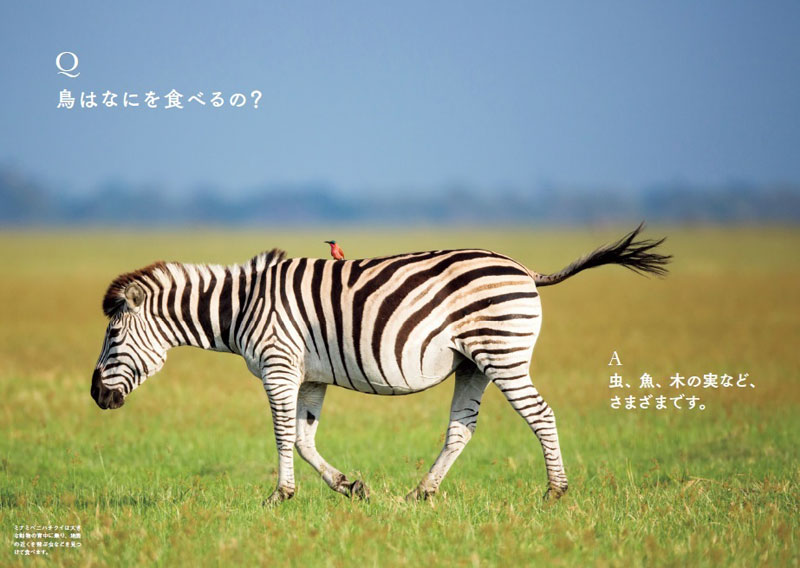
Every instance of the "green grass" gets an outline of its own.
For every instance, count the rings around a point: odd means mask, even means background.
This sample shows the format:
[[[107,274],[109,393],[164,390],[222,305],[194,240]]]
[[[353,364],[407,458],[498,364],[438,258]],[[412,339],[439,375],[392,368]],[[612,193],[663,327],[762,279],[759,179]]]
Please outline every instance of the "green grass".
[[[385,398],[329,389],[317,441],[322,455],[349,475],[363,476],[373,493],[370,503],[352,502],[330,491],[307,464],[296,458],[298,491],[294,499],[272,510],[260,505],[275,485],[277,461],[266,395],[238,357],[185,348],[172,351],[164,369],[135,392],[121,411],[100,411],[89,396],[90,379],[106,326],[99,305],[106,286],[116,274],[159,260],[234,263],[277,245],[295,256],[328,254],[322,240],[337,237],[350,258],[436,248],[480,246],[507,253],[539,272],[553,271],[623,231],[331,231],[280,233],[160,233],[143,237],[130,233],[0,233],[0,430],[0,565],[323,565],[327,566],[556,564],[561,565],[797,565],[800,560],[798,433],[800,429],[800,294],[800,230],[653,228],[650,235],[669,234],[667,248],[676,258],[667,280],[642,279],[618,267],[600,268],[542,292],[545,320],[532,367],[534,382],[556,412],[571,491],[554,505],[541,502],[546,477],[539,443],[494,387],[487,391],[475,437],[452,469],[435,501],[407,505],[400,497],[413,488],[438,454],[446,427],[452,382],[414,396]],[[706,410],[610,410],[607,363],[615,349],[623,360],[621,371],[633,388],[644,371],[666,384],[671,374],[748,373],[756,388],[700,390]],[[14,524],[82,524],[81,550],[54,550],[45,558],[18,558],[13,553]]]

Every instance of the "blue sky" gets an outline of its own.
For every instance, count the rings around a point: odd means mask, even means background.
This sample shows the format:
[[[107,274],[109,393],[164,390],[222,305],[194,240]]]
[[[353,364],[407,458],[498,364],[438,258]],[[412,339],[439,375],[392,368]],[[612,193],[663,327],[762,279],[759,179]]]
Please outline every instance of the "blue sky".
[[[240,191],[265,183],[326,182],[347,191],[426,191],[457,182],[482,187],[532,187],[546,183],[632,188],[673,180],[710,185],[742,180],[763,183],[800,180],[800,5],[796,2],[583,2],[573,3],[513,2],[193,2],[182,3],[4,2],[0,11],[2,89],[0,97],[0,165],[11,165],[66,190],[83,191],[109,181],[164,184],[177,192],[214,184]],[[165,94],[173,88],[184,94],[262,90],[259,108],[217,109],[196,105],[182,109],[56,109],[60,89],[80,91]],[[58,76],[54,58],[61,50],[78,53],[80,78]]]

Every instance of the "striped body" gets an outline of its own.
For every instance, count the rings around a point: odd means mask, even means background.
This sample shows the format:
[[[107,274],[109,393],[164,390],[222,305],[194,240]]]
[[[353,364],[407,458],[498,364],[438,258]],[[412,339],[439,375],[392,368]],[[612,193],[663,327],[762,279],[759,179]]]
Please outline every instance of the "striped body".
[[[279,250],[260,254],[243,265],[226,266],[159,263],[117,278],[110,286],[102,305],[110,320],[103,348],[93,376],[92,395],[101,408],[119,408],[132,390],[163,366],[168,349],[182,344],[236,353],[244,358],[251,372],[262,380],[270,402],[280,462],[278,487],[269,500],[276,502],[294,495],[293,447],[314,467],[334,490],[350,495],[367,496],[361,481],[351,482],[319,455],[313,442],[327,385],[334,385],[369,394],[398,395],[418,392],[439,384],[455,371],[455,388],[446,444],[433,467],[411,496],[425,498],[433,493],[475,429],[481,397],[489,383],[495,384],[536,434],[543,447],[550,489],[560,496],[567,488],[552,411],[533,386],[528,373],[532,352],[541,324],[541,307],[537,286],[556,283],[587,267],[614,262],[655,273],[667,257],[643,253],[659,243],[631,243],[638,229],[624,242],[600,249],[551,276],[534,273],[510,258],[485,250],[433,251],[362,260],[285,259]]]
[[[291,366],[302,359],[305,380],[331,384],[371,394],[407,394],[433,387],[452,373],[464,354],[500,339],[505,346],[531,348],[539,325],[540,304],[532,277],[523,267],[504,257],[484,251],[441,251],[358,261],[337,261],[294,259],[280,262],[265,270],[256,286],[256,294],[267,296],[270,309],[249,305],[248,313],[256,312],[252,320],[230,333],[254,372],[258,373],[270,356]],[[493,349],[479,351],[478,362],[487,364],[499,356]],[[520,364],[528,361],[528,348],[515,357]]]

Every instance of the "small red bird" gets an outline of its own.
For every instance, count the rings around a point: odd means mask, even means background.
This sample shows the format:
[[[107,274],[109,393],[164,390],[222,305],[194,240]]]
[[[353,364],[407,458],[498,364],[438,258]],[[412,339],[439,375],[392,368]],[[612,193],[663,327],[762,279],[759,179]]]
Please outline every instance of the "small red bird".
[[[330,252],[332,257],[337,260],[345,260],[344,252],[334,239],[329,241],[323,241],[330,245]]]

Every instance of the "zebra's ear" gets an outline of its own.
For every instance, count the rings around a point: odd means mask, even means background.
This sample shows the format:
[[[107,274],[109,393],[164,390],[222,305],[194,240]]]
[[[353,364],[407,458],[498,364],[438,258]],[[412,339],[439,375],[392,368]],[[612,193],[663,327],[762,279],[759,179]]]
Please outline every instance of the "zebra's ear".
[[[145,293],[141,286],[137,282],[133,282],[127,286],[124,293],[127,305],[131,309],[137,309],[143,302],[145,297]]]

